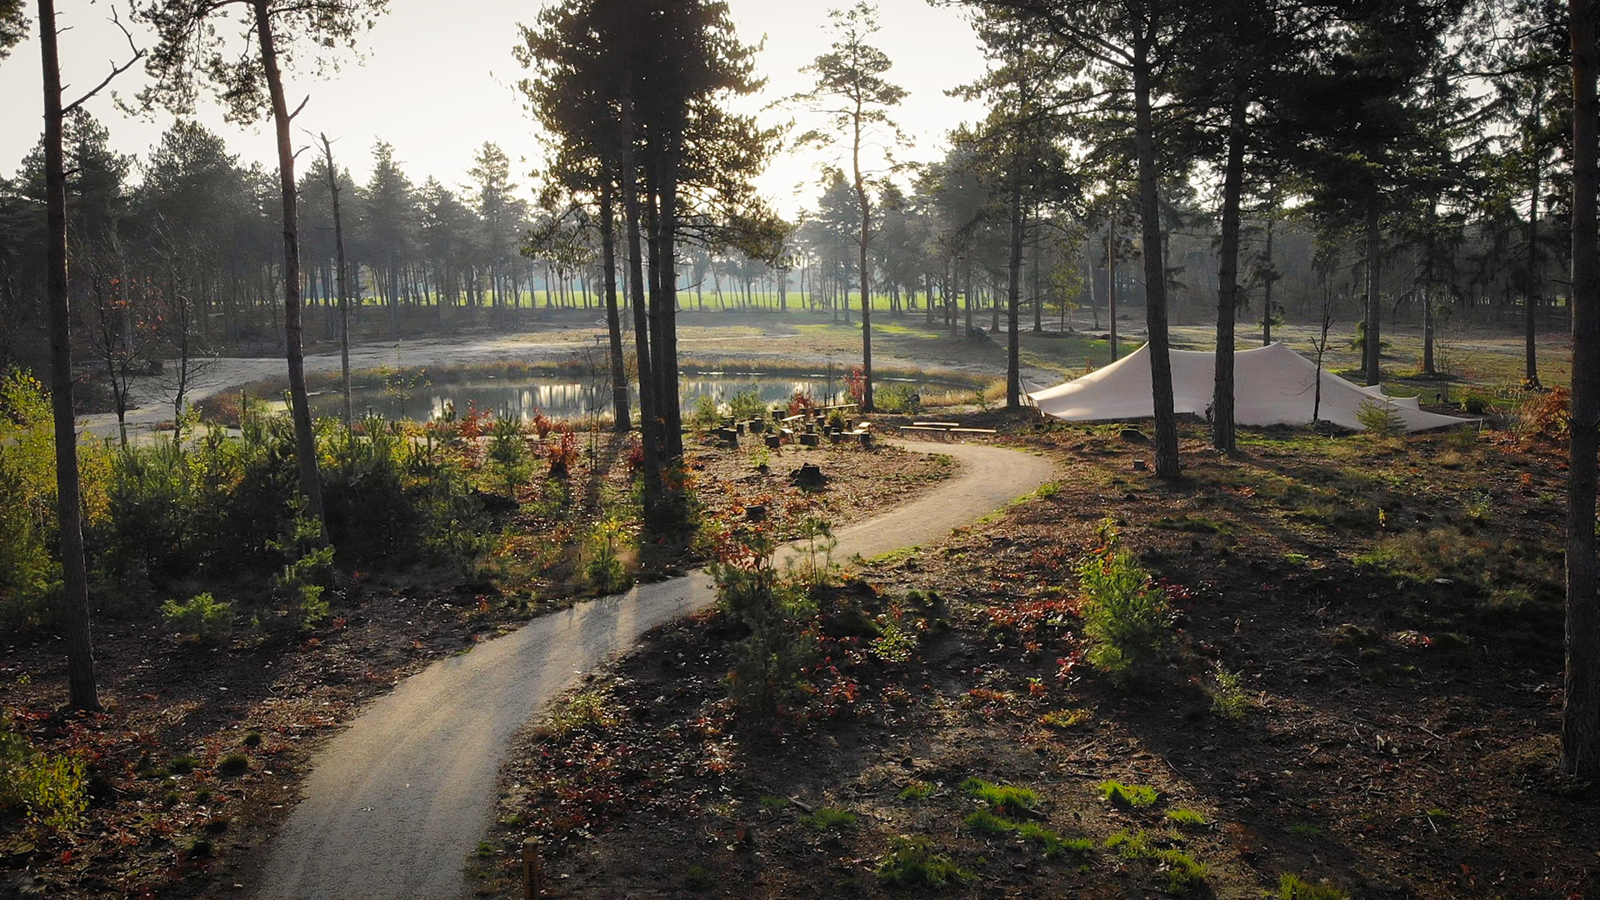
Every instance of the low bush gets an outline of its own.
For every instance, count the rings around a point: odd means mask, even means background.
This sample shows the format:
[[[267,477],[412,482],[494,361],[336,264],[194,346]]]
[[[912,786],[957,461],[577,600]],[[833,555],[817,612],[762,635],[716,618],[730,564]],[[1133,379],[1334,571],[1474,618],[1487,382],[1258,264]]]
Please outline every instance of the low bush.
[[[897,383],[875,388],[874,402],[877,411],[894,414],[914,414],[920,411],[921,407],[920,393],[911,385]]]
[[[225,638],[232,629],[234,614],[232,604],[216,601],[211,593],[204,592],[182,602],[169,599],[161,606],[161,613],[171,627],[180,635],[202,642],[214,642]]]
[[[1099,526],[1102,546],[1097,553],[1077,564],[1084,630],[1093,643],[1087,655],[1088,661],[1100,670],[1124,678],[1136,677],[1157,660],[1171,638],[1172,616],[1165,592],[1137,562],[1131,553],[1121,548],[1114,524],[1108,519]]]
[[[745,420],[765,418],[767,406],[756,389],[734,393],[728,400],[729,413],[736,419]]]
[[[595,525],[585,541],[585,553],[584,574],[592,588],[601,594],[612,594],[626,589],[631,582],[619,556],[619,544],[625,535],[622,521],[615,517],[608,517]]]
[[[251,766],[249,757],[241,753],[233,753],[221,757],[214,767],[214,771],[217,776],[225,778],[237,778],[248,772]]]
[[[18,820],[24,829],[36,834],[63,831],[76,825],[87,808],[85,766],[82,760],[74,756],[45,753],[36,749],[25,737],[12,731],[8,722],[0,721],[0,823],[7,817]]]
[[[1404,420],[1392,405],[1367,400],[1362,402],[1356,413],[1357,421],[1363,426],[1367,433],[1376,437],[1386,438],[1405,433],[1406,428]]]

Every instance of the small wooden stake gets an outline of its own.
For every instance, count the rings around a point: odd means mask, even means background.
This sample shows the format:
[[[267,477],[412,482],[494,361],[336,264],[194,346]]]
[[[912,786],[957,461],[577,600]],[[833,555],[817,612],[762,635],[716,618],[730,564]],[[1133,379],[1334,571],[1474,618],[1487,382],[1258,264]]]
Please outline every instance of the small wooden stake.
[[[535,837],[528,837],[522,844],[522,866],[524,882],[524,900],[538,900],[542,895],[542,868],[539,853],[539,840]]]

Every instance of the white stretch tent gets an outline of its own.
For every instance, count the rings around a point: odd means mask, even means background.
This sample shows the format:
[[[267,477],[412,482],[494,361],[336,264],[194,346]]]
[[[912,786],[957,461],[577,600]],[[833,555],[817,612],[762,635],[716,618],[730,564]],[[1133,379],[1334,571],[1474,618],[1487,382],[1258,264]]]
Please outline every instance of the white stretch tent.
[[[1280,342],[1235,353],[1235,422],[1245,426],[1302,425],[1311,423],[1318,372],[1315,364]],[[1125,358],[1075,380],[1028,394],[1041,411],[1051,416],[1069,421],[1112,421],[1153,417],[1149,351],[1147,344]],[[1378,387],[1363,388],[1323,371],[1319,419],[1353,430],[1363,430],[1357,414],[1364,404],[1377,404],[1390,410],[1412,431],[1442,428],[1474,421],[1421,411],[1415,398],[1385,398]],[[1170,353],[1176,413],[1205,416],[1213,401],[1215,352],[1174,350]]]

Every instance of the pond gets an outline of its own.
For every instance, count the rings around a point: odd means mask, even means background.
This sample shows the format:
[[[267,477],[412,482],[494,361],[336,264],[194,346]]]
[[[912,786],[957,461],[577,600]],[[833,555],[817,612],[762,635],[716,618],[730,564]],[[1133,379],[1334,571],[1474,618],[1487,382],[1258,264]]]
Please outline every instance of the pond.
[[[391,419],[427,420],[440,414],[451,403],[460,415],[473,403],[481,410],[491,410],[499,417],[532,418],[537,412],[552,418],[578,419],[595,412],[610,412],[611,397],[609,382],[588,383],[557,376],[527,376],[514,379],[435,384],[402,388],[373,388],[352,390],[352,405],[355,415],[376,414]],[[703,395],[721,403],[734,395],[754,390],[768,406],[785,401],[797,392],[807,393],[820,404],[847,402],[848,396],[842,375],[780,376],[749,373],[707,373],[680,376],[681,408],[691,413]],[[893,384],[910,385],[925,397],[953,392],[969,396],[972,389],[961,385],[929,380],[879,378],[879,388]],[[338,417],[342,403],[337,390],[311,394],[312,413],[318,417]],[[637,404],[637,389],[635,385],[629,400]]]

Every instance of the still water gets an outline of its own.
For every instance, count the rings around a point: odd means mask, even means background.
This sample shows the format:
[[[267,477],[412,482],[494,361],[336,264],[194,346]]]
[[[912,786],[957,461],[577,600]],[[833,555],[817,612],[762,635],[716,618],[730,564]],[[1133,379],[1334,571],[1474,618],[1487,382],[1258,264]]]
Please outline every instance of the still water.
[[[585,383],[554,377],[526,377],[513,380],[417,386],[403,389],[370,389],[352,391],[352,407],[358,417],[367,411],[391,419],[426,420],[441,414],[450,403],[460,415],[473,403],[481,410],[492,410],[496,416],[529,419],[539,412],[549,417],[575,419],[597,412],[610,412],[611,397],[609,382]],[[728,373],[680,377],[680,403],[685,412],[693,411],[703,395],[720,403],[739,393],[755,390],[767,406],[789,399],[796,392],[808,393],[819,405],[847,401],[847,392],[842,375],[802,377]],[[313,416],[338,417],[342,401],[335,390],[311,395]],[[971,392],[958,386],[934,382],[911,382],[880,379],[878,384],[911,384],[925,395],[950,391]],[[630,391],[630,400],[637,403],[637,387]]]

